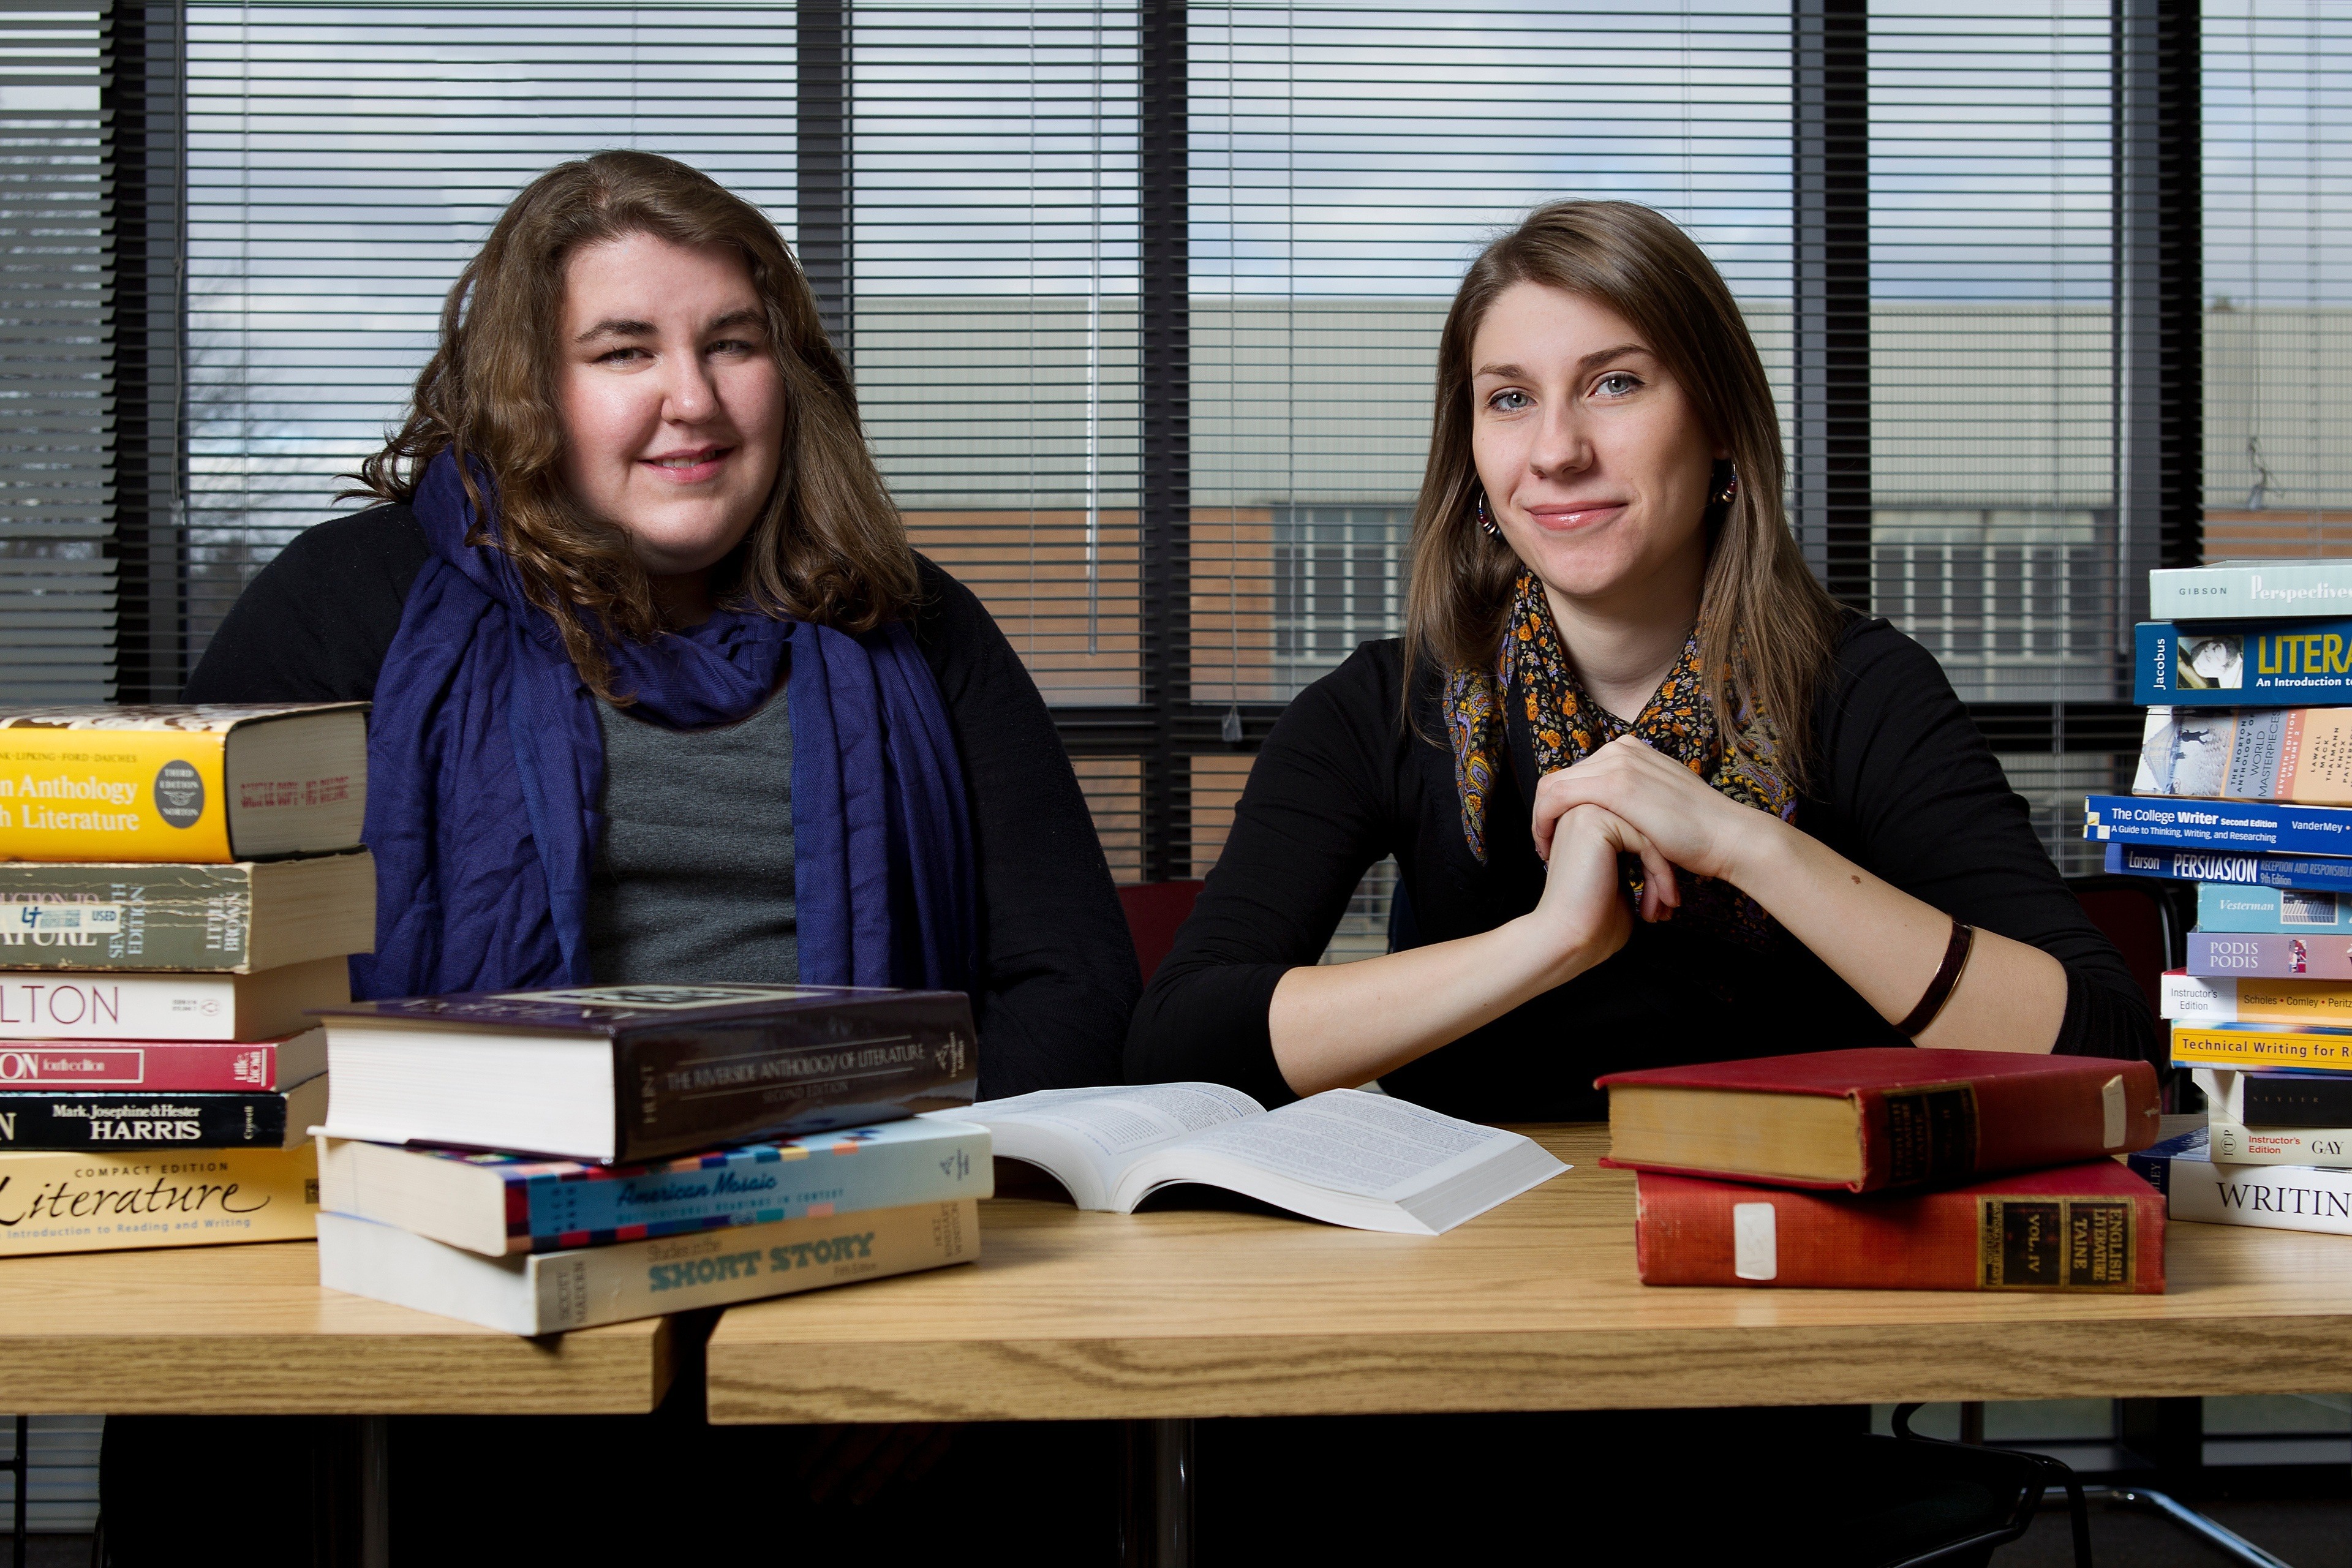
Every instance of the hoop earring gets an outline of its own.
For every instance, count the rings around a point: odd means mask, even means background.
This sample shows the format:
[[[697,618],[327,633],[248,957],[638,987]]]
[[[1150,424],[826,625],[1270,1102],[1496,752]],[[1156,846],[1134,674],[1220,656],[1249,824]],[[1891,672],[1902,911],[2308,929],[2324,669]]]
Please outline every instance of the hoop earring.
[[[1486,497],[1482,489],[1479,492],[1475,513],[1475,522],[1482,531],[1491,537],[1500,537],[1500,530],[1489,512]]]
[[[1735,465],[1726,461],[1724,465],[1728,476],[1720,488],[1710,498],[1710,505],[1727,505],[1735,499],[1738,492],[1739,479]]]

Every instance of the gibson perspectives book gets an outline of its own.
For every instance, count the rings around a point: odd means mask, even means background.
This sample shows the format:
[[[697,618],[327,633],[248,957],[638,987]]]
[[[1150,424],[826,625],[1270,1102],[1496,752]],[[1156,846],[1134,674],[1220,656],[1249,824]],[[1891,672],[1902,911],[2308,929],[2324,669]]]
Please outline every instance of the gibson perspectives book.
[[[358,853],[230,865],[0,863],[0,968],[247,973],[373,950],[376,886],[372,856]]]
[[[718,984],[587,986],[373,1002],[319,1009],[327,1026],[331,1090],[327,1131],[333,1136],[391,1143],[422,1142],[603,1162],[644,1162],[737,1143],[872,1123],[971,1104],[977,1082],[977,1052],[969,1004],[963,994],[872,988]]]
[[[2156,569],[2149,573],[2151,617],[2161,620],[2274,619],[2292,616],[2315,617],[2352,614],[2352,563],[2338,559],[2242,560],[2207,563],[2200,567]]]

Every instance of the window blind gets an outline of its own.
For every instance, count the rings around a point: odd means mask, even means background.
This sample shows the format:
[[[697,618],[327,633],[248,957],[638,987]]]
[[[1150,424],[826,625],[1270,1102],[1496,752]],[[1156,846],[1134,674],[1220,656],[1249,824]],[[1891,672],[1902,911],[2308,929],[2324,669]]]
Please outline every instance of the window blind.
[[[95,7],[0,5],[0,703],[106,700],[113,696],[113,571],[109,559],[109,303],[106,292],[100,109],[100,13]]]

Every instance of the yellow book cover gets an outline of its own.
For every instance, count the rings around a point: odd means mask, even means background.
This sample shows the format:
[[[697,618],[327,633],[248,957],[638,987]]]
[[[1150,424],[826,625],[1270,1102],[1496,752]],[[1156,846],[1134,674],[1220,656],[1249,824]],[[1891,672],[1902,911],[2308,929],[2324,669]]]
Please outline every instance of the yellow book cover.
[[[318,1194],[316,1145],[312,1141],[294,1149],[168,1150],[99,1154],[81,1152],[0,1152],[0,1258],[58,1253],[306,1239],[315,1237]]]
[[[2277,1025],[2195,1026],[2176,1024],[2172,1029],[2171,1059],[2175,1066],[2249,1068],[2292,1068],[2352,1072],[2352,1029],[2305,1028]]]
[[[333,853],[358,847],[365,802],[365,703],[281,706],[242,705],[0,709],[0,860],[224,864],[291,855]]]

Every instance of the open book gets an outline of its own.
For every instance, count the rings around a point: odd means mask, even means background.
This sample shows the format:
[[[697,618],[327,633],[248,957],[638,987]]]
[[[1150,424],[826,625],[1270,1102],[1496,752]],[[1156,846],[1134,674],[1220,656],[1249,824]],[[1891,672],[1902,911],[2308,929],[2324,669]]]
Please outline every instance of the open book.
[[[1082,1208],[1129,1212],[1159,1188],[1189,1182],[1223,1188],[1318,1220],[1363,1229],[1439,1235],[1569,1168],[1524,1136],[1447,1117],[1390,1097],[1351,1089],[1328,1090],[1269,1112],[1251,1097],[1221,1085],[1195,1082],[1040,1091],[930,1114],[986,1126],[996,1155],[1034,1163],[1060,1181]]]

